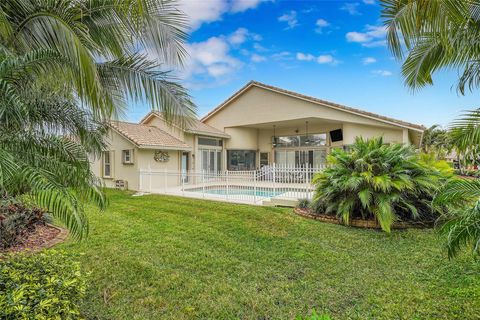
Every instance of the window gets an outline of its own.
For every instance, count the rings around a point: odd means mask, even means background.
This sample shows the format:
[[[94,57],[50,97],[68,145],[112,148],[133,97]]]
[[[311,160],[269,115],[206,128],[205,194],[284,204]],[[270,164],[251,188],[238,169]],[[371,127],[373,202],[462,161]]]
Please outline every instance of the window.
[[[222,139],[211,138],[203,137],[199,137],[198,140],[198,144],[200,145],[207,146],[211,146],[222,147],[223,143],[222,144]]]
[[[266,166],[269,165],[269,153],[267,152],[261,152],[260,155],[260,167]]]
[[[133,164],[133,150],[131,149],[127,150],[122,150],[122,160],[123,164]]]
[[[314,150],[295,150],[281,149],[275,151],[275,162],[279,165],[284,166],[301,167],[305,166],[314,167],[320,167],[326,164],[326,150],[322,149]]]
[[[110,178],[112,177],[112,158],[111,153],[110,151],[107,151],[103,152],[103,177]]]
[[[256,166],[256,151],[248,150],[227,150],[227,169],[233,171],[250,170],[254,170]]]
[[[307,136],[303,135],[293,136],[281,136],[276,138],[276,147],[281,148],[303,147],[318,146],[326,146],[327,136],[324,132],[320,134],[311,134]]]

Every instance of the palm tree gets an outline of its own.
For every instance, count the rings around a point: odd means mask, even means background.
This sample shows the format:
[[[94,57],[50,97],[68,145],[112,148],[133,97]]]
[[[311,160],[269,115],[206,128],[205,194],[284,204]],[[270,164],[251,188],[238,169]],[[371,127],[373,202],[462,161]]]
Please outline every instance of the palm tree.
[[[90,170],[89,155],[97,156],[104,147],[105,122],[121,113],[129,100],[146,101],[154,108],[163,112],[167,121],[173,121],[182,124],[195,114],[195,107],[185,89],[166,71],[166,67],[182,65],[185,55],[184,44],[186,23],[184,15],[177,10],[174,1],[128,0],[123,1],[113,0],[5,0],[0,3],[0,191],[3,196],[14,197],[25,194],[32,196],[40,206],[45,208],[66,224],[77,238],[81,238],[89,230],[82,206],[90,200],[103,209],[106,203],[100,184]],[[147,52],[153,52],[158,59],[149,60]]]
[[[0,56],[0,82],[2,86],[0,99],[0,192],[2,197],[17,197],[21,195],[30,195],[38,206],[46,209],[67,226],[75,237],[80,238],[89,230],[83,207],[84,203],[92,202],[98,205],[101,209],[105,208],[106,200],[100,188],[101,184],[91,171],[89,155],[99,154],[105,146],[103,139],[106,129],[104,123],[97,121],[89,109],[81,108],[70,92],[57,83],[56,89],[52,84],[51,77],[45,76],[51,71],[57,70],[58,56],[55,52],[45,51],[35,51],[22,56]]]
[[[382,13],[387,30],[387,37],[389,48],[398,59],[405,59],[402,66],[402,72],[407,86],[414,89],[420,88],[433,83],[432,77],[433,73],[443,68],[450,68],[457,69],[460,74],[457,86],[459,92],[464,94],[466,89],[478,88],[480,84],[480,1],[476,0],[381,0],[383,8]],[[406,55],[403,49],[407,49]]]
[[[349,153],[335,148],[328,157],[329,167],[315,177],[313,183],[317,186],[313,201],[313,206],[319,208],[328,214],[335,214],[347,224],[351,218],[376,219],[384,231],[390,232],[392,224],[397,220],[434,220],[436,216],[429,206],[435,192],[448,175],[448,170],[437,164],[435,160],[419,157],[411,146],[396,144],[385,145],[382,138],[367,139],[357,138]]]
[[[62,75],[81,102],[91,107],[96,116],[108,117],[117,115],[126,105],[129,100],[145,100],[154,108],[163,112],[167,121],[176,121],[180,123],[195,115],[195,107],[185,89],[175,81],[169,72],[164,70],[169,67],[182,65],[186,54],[183,44],[186,38],[187,21],[184,14],[177,9],[175,1],[169,0],[154,1],[150,0],[60,0],[56,1],[44,0],[5,0],[0,3],[0,49],[14,54],[24,54],[34,50],[50,50],[56,52],[70,67],[64,71]],[[151,61],[146,53],[151,53],[157,58]]]
[[[433,83],[432,77],[433,73],[443,68],[453,68],[458,70],[460,74],[456,88],[462,95],[467,90],[477,89],[480,85],[480,0],[382,0],[383,9],[382,13],[387,29],[387,37],[389,48],[397,58],[404,59],[404,48],[407,54],[402,66],[402,72],[407,86],[416,89]],[[445,214],[442,230],[448,234],[447,245],[449,256],[457,254],[462,246],[471,244],[473,253],[479,253],[480,217],[480,195],[478,182],[473,180],[453,180],[436,197],[435,204],[448,207],[450,213]],[[454,122],[450,131],[451,143],[464,160],[476,161],[479,153],[480,137],[480,109],[465,113],[462,118]]]
[[[453,257],[457,255],[464,246],[469,247],[474,255],[480,255],[480,180],[454,179],[447,184],[436,197],[434,201],[434,205],[448,208],[443,219],[445,222],[441,227],[441,232],[446,235],[447,240],[446,245],[449,257]]]
[[[446,156],[452,149],[449,132],[447,130],[443,130],[439,125],[433,125],[425,130],[423,133],[421,148],[422,151],[426,153],[431,153],[435,155],[439,159],[444,159]]]

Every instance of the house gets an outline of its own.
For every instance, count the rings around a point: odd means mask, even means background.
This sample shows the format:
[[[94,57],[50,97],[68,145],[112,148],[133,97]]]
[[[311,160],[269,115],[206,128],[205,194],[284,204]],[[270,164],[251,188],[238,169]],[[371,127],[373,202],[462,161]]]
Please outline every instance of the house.
[[[112,122],[109,131],[109,150],[105,151],[101,159],[95,161],[93,166],[96,174],[104,180],[108,186],[114,186],[116,180],[120,180],[128,183],[128,189],[141,190],[140,170],[158,170],[184,172],[190,171],[217,172],[225,170],[234,171],[247,171],[273,164],[294,167],[302,166],[319,167],[324,166],[327,153],[333,148],[347,148],[359,136],[366,138],[383,136],[385,142],[408,143],[419,147],[425,127],[311,97],[254,81],[251,81],[200,120],[195,119],[184,128],[166,124],[159,112],[151,112],[138,123]],[[180,179],[171,179],[164,184],[178,184]]]

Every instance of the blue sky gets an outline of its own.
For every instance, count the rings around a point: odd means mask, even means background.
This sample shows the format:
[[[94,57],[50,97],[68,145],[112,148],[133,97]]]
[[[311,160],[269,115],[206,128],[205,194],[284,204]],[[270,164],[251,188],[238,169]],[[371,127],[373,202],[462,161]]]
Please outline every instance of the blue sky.
[[[190,54],[185,69],[178,72],[183,84],[188,87],[193,98],[198,107],[198,115],[202,116],[226,99],[250,80],[255,80],[319,98],[427,126],[436,123],[446,125],[462,111],[477,107],[479,92],[469,93],[465,96],[459,96],[455,89],[457,71],[439,72],[434,79],[434,85],[414,93],[404,86],[400,71],[401,63],[393,59],[385,44],[384,30],[380,16],[381,8],[377,0],[340,1],[232,0],[181,0],[181,7],[190,17],[192,29],[187,48]],[[148,106],[131,105],[127,117],[136,122],[148,112]]]

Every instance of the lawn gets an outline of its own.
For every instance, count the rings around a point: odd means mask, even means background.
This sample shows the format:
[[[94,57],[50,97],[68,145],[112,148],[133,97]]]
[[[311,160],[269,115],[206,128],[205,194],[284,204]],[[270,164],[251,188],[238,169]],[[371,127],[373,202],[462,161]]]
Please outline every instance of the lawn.
[[[105,213],[89,212],[91,227],[89,238],[81,243],[68,242],[59,246],[68,251],[79,253],[83,268],[90,273],[90,290],[82,308],[86,317],[96,319],[293,319],[298,315],[308,314],[311,309],[328,313],[335,319],[480,319],[480,265],[465,255],[449,262],[434,230],[395,231],[389,236],[381,232],[343,227],[305,219],[294,215],[291,209],[259,207],[155,195],[135,197],[126,192],[109,191],[111,204]]]

